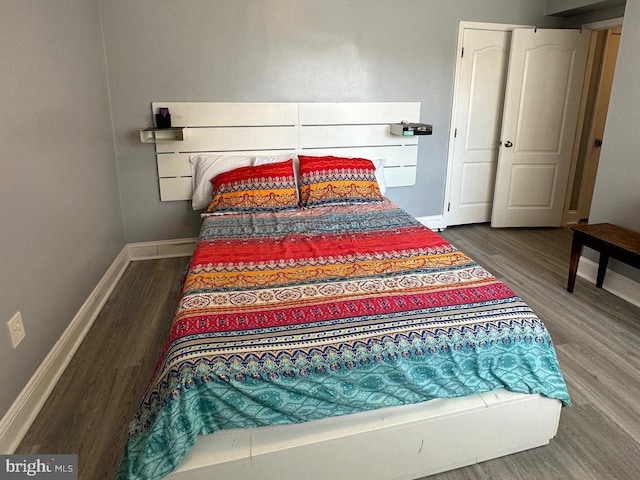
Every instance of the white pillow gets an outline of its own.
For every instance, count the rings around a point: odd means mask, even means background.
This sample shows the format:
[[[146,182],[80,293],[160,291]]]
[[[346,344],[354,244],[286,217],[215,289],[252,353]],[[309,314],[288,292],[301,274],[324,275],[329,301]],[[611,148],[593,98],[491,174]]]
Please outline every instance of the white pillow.
[[[254,166],[276,163],[292,159],[296,162],[298,161],[297,154],[292,152],[293,153],[275,155],[271,156],[259,156],[255,157]]]
[[[254,157],[248,156],[214,155],[216,154],[198,154],[190,157],[193,190],[192,203],[193,210],[198,210],[206,208],[210,202],[212,197],[212,188],[211,179],[220,174],[241,167],[252,166]]]
[[[384,196],[386,189],[386,182],[384,176],[384,166],[387,159],[373,159],[371,160],[375,167],[375,175],[381,194]]]

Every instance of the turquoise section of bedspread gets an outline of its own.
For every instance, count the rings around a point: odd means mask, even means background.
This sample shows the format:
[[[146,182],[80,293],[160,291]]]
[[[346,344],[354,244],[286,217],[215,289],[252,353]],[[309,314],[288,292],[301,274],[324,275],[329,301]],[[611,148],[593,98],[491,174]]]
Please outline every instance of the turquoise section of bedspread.
[[[195,442],[198,434],[210,434],[224,429],[298,423],[330,416],[339,416],[384,407],[415,403],[437,398],[452,398],[503,388],[520,393],[537,393],[560,400],[567,406],[570,400],[548,332],[544,330],[531,337],[510,337],[504,334],[500,340],[480,345],[420,352],[392,359],[380,358],[359,366],[357,377],[349,368],[340,368],[330,374],[310,371],[308,375],[283,376],[267,381],[257,378],[247,378],[242,381],[209,376],[185,376],[182,380],[182,393],[165,404],[149,430],[130,439],[119,472],[118,479],[158,479],[172,471]]]

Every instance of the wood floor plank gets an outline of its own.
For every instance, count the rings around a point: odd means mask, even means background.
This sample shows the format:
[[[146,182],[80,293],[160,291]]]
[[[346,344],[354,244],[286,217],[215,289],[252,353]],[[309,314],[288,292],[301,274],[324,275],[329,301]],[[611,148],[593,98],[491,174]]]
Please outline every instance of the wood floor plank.
[[[610,357],[602,358],[595,356],[592,351],[583,348],[576,344],[562,349],[563,367],[565,375],[571,380],[572,393],[580,396],[580,403],[596,405],[615,424],[633,438],[636,442],[640,443],[640,410],[636,403],[640,397],[640,370],[620,368],[621,358],[612,353]]]
[[[608,418],[592,406],[588,405],[583,407],[572,407],[563,411],[558,436],[549,445],[493,460],[458,470],[455,477],[450,477],[445,474],[430,476],[429,480],[448,480],[454,478],[460,480],[481,479],[504,480],[539,480],[562,479],[588,480],[629,479],[637,478],[640,455],[635,442],[609,422]]]
[[[567,229],[492,229],[487,224],[448,228],[442,235],[506,283],[536,311],[551,332],[574,405],[563,410],[558,434],[547,446],[432,476],[428,480],[458,480],[637,479],[640,475],[640,309],[580,278],[572,295],[566,291],[571,234]],[[18,453],[78,453],[80,457],[80,479],[113,479],[126,439],[126,428],[134,413],[168,332],[187,258],[135,262],[131,264],[18,449]]]

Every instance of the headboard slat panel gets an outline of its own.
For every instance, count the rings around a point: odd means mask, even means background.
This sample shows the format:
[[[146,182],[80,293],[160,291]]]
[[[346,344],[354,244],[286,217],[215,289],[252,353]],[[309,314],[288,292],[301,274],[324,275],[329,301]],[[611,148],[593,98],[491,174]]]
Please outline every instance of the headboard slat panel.
[[[156,142],[156,153],[223,151],[232,152],[242,150],[246,151],[253,150],[296,149],[298,140],[298,131],[296,126],[266,126],[262,127],[228,127],[188,128],[188,133],[183,141]]]
[[[417,137],[401,137],[390,134],[390,128],[387,123],[386,125],[349,125],[309,126],[300,126],[299,141],[299,148],[302,150],[309,148],[354,147],[358,147],[392,145],[396,146],[411,145],[417,145],[418,141]]]
[[[152,107],[153,113],[157,113],[159,107],[168,107],[172,117],[172,124],[176,126],[199,127],[266,126],[298,125],[298,103],[254,103],[196,102],[153,102]]]
[[[388,124],[405,120],[409,122],[418,122],[420,117],[420,102],[370,102],[366,103],[300,103],[299,125],[342,125],[365,124]]]
[[[335,148],[329,148],[307,149],[299,151],[299,153],[314,156],[318,156],[329,155],[347,157],[358,157],[370,159],[386,159],[385,167],[417,166],[417,155],[418,145],[413,145],[400,148],[393,146],[371,147]],[[393,174],[385,170],[385,175],[388,173]]]

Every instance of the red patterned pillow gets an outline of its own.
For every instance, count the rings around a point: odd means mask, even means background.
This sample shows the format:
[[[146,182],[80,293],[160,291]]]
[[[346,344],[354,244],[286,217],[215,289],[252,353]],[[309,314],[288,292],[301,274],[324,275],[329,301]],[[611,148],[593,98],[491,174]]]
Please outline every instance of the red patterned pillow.
[[[290,209],[298,207],[298,199],[292,159],[287,161],[259,166],[243,167],[219,174],[211,180],[213,188],[213,197],[205,213],[234,213]]]
[[[300,198],[302,206],[310,206],[340,203],[361,203],[375,201],[383,200],[375,175],[375,166],[370,160],[359,158],[346,158],[329,156],[319,157],[314,157],[299,155],[300,169]]]

